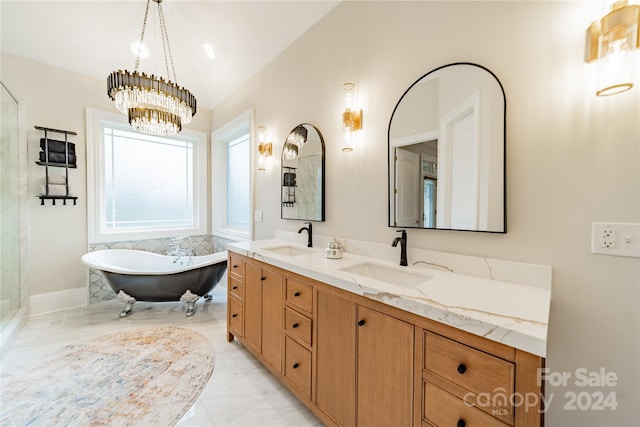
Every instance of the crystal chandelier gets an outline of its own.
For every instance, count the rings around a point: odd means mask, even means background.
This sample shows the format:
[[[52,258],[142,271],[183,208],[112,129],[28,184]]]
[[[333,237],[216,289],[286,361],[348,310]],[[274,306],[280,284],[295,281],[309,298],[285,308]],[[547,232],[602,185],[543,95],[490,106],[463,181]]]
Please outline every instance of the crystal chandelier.
[[[293,159],[298,156],[298,152],[303,146],[307,140],[307,130],[303,125],[298,125],[288,136],[285,142],[284,147],[284,155],[286,159]]]
[[[116,108],[121,112],[128,115],[128,120],[130,124],[136,131],[147,134],[164,136],[176,134],[182,130],[182,125],[190,123],[196,112],[196,99],[187,88],[178,86],[165,22],[162,7],[161,0],[147,0],[143,24],[140,39],[140,45],[142,45],[146,27],[150,3],[152,1],[158,4],[158,14],[167,76],[167,81],[161,77],[146,74],[138,71],[140,56],[137,56],[133,72],[119,70],[111,73],[107,80],[108,90],[108,95],[115,103]],[[170,64],[174,82],[168,80],[170,76],[169,67]]]

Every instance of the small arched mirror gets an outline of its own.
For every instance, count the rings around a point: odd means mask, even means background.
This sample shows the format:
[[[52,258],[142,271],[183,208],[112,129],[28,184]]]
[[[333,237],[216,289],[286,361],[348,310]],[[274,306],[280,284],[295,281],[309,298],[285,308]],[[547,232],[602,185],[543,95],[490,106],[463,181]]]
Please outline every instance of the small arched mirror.
[[[281,218],[286,219],[293,219],[315,221],[324,221],[325,213],[324,203],[325,197],[324,189],[325,185],[324,173],[325,167],[324,144],[323,138],[319,130],[312,125],[304,123],[295,127],[290,133],[284,143],[281,161]]]
[[[502,86],[494,74],[482,66],[469,63],[455,63],[436,68],[421,77],[408,88],[398,102],[392,114],[388,130],[389,182],[389,227],[444,229],[506,233],[505,186],[505,133],[506,99]]]

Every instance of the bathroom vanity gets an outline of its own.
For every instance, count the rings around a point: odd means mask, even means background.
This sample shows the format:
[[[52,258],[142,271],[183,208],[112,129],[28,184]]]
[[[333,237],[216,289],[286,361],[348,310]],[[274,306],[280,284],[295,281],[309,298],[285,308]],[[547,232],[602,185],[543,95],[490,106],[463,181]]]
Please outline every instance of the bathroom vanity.
[[[543,424],[542,402],[543,388],[539,380],[539,369],[543,368],[550,292],[543,289],[458,274],[434,268],[398,267],[390,262],[348,253],[341,259],[325,259],[323,250],[293,245],[284,241],[271,240],[228,245],[228,342],[236,338],[327,425],[358,426],[539,426]],[[507,307],[507,312],[524,307],[522,316],[500,314],[500,309],[492,309],[490,305]]]

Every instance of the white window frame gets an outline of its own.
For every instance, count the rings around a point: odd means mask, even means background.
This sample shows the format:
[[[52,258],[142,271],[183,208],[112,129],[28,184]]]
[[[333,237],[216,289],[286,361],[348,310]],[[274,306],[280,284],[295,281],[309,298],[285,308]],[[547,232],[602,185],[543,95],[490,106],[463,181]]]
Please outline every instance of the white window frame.
[[[234,241],[248,241],[253,239],[254,227],[253,213],[254,209],[254,175],[255,171],[254,152],[254,113],[252,109],[246,111],[211,133],[211,158],[212,172],[211,176],[212,194],[212,235]],[[230,226],[227,221],[227,147],[228,143],[247,133],[249,134],[249,147],[250,177],[250,200],[249,207],[250,211],[248,228],[243,228]]]
[[[106,229],[105,207],[106,203],[104,191],[105,187],[104,154],[104,135],[102,131],[102,124],[128,125],[125,115],[90,108],[86,108],[87,147],[87,199],[88,239],[89,243],[99,243],[162,238],[189,235],[200,235],[207,234],[207,208],[208,204],[207,195],[207,161],[208,157],[207,146],[207,133],[183,129],[176,139],[190,138],[198,141],[194,144],[193,179],[194,225],[187,227],[181,226],[152,228],[120,230],[110,230]]]

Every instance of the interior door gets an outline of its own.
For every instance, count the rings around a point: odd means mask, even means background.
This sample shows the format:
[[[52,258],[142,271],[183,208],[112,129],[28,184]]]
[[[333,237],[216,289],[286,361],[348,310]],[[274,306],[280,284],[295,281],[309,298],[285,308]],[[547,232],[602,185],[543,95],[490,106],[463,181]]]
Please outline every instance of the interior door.
[[[420,218],[421,182],[420,178],[421,164],[420,155],[399,147],[395,148],[395,169],[396,173],[395,180],[396,184],[395,191],[395,225],[402,227],[416,227],[420,226]]]

